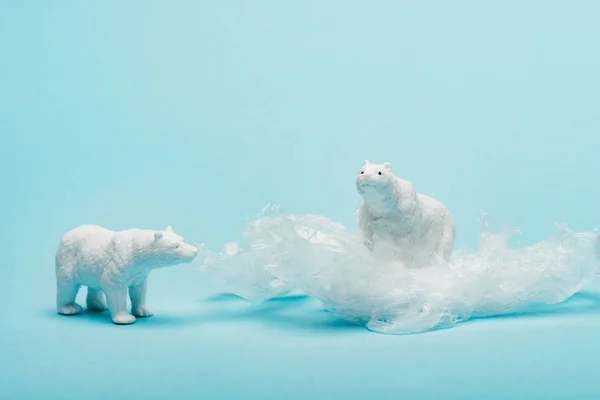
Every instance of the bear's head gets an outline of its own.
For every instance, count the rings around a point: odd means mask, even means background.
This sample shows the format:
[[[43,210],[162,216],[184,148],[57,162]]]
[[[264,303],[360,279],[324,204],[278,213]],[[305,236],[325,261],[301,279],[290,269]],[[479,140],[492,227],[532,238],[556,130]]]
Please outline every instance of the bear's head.
[[[392,171],[392,165],[388,162],[381,164],[372,164],[367,160],[365,160],[357,176],[356,184],[359,194],[365,198],[373,198],[371,199],[386,198],[392,196],[395,189],[395,182],[396,178]]]
[[[153,236],[153,241],[150,246],[151,251],[154,264],[161,266],[171,266],[192,261],[198,255],[198,248],[185,242],[184,238],[174,232],[172,228],[169,226],[163,231],[154,231]]]

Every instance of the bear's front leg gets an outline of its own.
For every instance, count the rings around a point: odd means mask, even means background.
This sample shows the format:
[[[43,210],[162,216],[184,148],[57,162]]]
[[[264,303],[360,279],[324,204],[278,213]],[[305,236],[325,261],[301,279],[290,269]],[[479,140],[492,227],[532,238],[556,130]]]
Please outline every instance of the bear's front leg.
[[[135,317],[127,312],[127,286],[123,285],[115,284],[112,282],[105,282],[109,280],[105,280],[102,284],[102,288],[106,297],[112,320],[116,324],[130,324],[135,322]]]
[[[131,301],[132,307],[132,314],[136,317],[150,317],[154,314],[145,304],[146,299],[147,285],[147,277],[140,284],[133,286],[129,287],[129,293]]]

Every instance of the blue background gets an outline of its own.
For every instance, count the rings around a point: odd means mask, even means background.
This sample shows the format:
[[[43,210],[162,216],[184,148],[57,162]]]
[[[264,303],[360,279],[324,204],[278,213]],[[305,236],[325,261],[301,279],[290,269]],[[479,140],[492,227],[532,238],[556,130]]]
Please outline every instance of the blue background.
[[[353,227],[358,200],[353,179],[363,159],[393,162],[395,173],[416,183],[418,190],[441,199],[453,211],[458,227],[457,247],[476,246],[479,209],[488,211],[503,223],[519,225],[523,243],[534,243],[554,233],[553,222],[566,222],[575,229],[592,229],[599,225],[600,67],[600,3],[595,1],[477,1],[431,2],[379,1],[372,4],[342,1],[152,1],[104,2],[0,0],[0,251],[0,399],[98,399],[102,398],[181,399],[331,399],[335,398],[478,399],[597,399],[600,395],[598,356],[600,349],[600,301],[592,287],[563,305],[518,316],[469,321],[448,330],[409,336],[384,336],[351,326],[323,312],[314,300],[298,297],[271,301],[256,307],[224,295],[190,265],[156,271],[151,274],[149,301],[157,316],[126,327],[113,326],[106,315],[55,316],[53,257],[62,233],[82,223],[96,223],[116,230],[132,227],[159,229],[169,224],[191,241],[203,241],[212,250],[235,238],[244,221],[270,202],[281,204],[287,212],[320,213]]]

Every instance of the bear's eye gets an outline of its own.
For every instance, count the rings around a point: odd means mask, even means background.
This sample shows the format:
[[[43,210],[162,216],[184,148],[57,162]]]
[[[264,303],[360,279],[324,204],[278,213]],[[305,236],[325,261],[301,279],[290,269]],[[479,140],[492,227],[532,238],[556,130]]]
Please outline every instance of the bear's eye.
[[[359,172],[362,174],[364,174],[364,171]]]
[[[382,172],[378,172],[378,175],[382,175]]]

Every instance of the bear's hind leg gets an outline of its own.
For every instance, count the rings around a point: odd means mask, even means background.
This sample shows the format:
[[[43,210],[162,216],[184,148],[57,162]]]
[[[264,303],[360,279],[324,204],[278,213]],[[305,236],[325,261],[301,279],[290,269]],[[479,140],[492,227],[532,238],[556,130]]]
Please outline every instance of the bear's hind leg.
[[[73,315],[78,314],[82,311],[82,307],[75,302],[77,294],[79,290],[79,285],[77,285],[72,282],[58,282],[57,285],[57,310],[59,314],[66,315]]]
[[[452,221],[445,226],[442,235],[438,248],[438,253],[442,258],[445,262],[449,262],[451,258],[453,250],[456,233],[455,227]]]
[[[107,305],[106,300],[102,291],[103,290],[98,290],[88,287],[86,302],[88,310],[102,312],[108,309]]]

